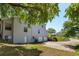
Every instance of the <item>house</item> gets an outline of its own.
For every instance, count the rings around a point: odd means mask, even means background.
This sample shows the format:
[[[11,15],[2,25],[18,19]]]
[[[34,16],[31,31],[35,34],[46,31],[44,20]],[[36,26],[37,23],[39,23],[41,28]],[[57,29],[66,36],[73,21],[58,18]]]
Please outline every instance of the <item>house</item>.
[[[35,42],[36,39],[38,42],[42,42],[47,41],[47,36],[46,25],[45,24],[43,25],[33,25],[30,27],[28,27],[28,25],[22,22],[21,23],[19,17],[14,16],[16,17],[2,18],[0,21],[0,38],[4,39],[5,40],[9,40],[13,42],[14,43],[28,43]]]

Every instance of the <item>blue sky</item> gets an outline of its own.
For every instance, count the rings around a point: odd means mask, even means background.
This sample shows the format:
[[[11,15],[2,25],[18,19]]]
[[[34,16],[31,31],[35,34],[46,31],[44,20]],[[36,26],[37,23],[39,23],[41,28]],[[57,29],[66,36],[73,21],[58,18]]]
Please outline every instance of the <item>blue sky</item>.
[[[46,29],[50,28],[54,28],[57,32],[61,31],[61,30],[63,27],[63,23],[68,20],[68,19],[64,17],[65,13],[65,9],[71,4],[65,3],[60,3],[59,5],[60,11],[59,16],[55,17],[56,18],[51,21],[53,22],[48,22],[46,26]]]

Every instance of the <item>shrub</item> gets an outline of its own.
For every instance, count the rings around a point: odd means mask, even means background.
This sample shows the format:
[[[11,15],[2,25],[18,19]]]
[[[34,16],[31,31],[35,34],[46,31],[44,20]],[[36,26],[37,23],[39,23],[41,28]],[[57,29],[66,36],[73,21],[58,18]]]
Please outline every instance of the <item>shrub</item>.
[[[68,38],[61,36],[56,36],[58,42],[59,41],[65,41],[70,40]]]
[[[8,40],[0,39],[0,43],[13,43],[9,40]]]

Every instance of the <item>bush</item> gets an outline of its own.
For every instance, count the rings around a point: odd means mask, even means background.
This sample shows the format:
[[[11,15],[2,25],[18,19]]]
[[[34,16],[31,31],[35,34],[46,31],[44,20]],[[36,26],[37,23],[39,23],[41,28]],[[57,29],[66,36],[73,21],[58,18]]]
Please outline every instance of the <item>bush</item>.
[[[68,38],[61,36],[56,36],[58,42],[59,41],[65,41],[70,40]]]
[[[13,43],[9,40],[8,40],[0,39],[0,43]]]

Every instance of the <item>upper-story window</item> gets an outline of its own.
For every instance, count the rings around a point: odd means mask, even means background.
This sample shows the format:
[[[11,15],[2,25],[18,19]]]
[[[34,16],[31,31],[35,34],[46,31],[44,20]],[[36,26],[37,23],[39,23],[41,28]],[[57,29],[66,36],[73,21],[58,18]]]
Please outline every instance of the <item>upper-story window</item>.
[[[42,28],[44,28],[44,25],[41,25]]]
[[[25,28],[24,26],[24,32],[27,32],[28,31],[26,26]]]
[[[43,29],[43,24],[42,27]]]
[[[7,23],[5,23],[5,30],[12,30],[11,24]]]
[[[40,34],[40,30],[38,30],[38,34]]]

